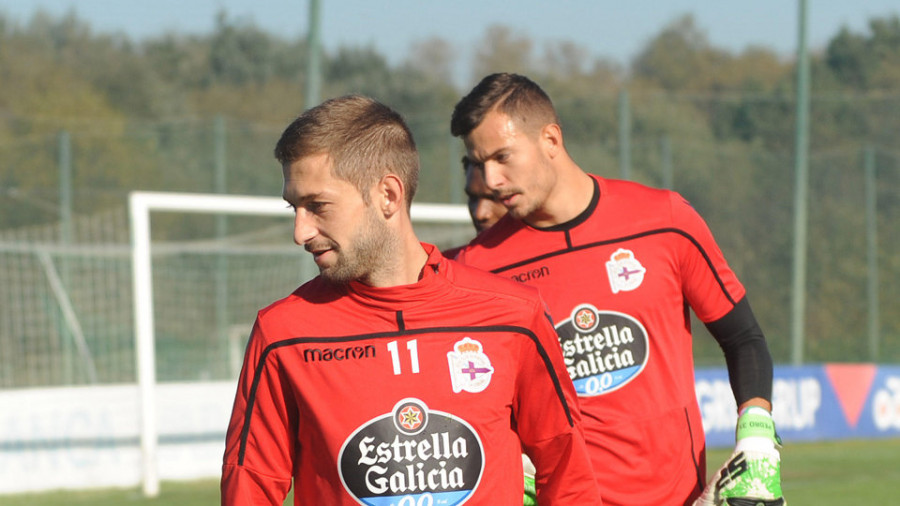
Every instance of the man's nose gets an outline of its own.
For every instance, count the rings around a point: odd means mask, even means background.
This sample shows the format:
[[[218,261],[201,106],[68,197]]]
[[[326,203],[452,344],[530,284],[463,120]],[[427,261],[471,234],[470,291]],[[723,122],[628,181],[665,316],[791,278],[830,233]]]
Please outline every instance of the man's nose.
[[[484,181],[489,190],[495,191],[501,188],[506,182],[502,169],[497,163],[491,162],[484,163]]]
[[[297,209],[295,213],[293,236],[294,242],[298,245],[303,246],[316,236],[318,232],[317,228],[312,217],[305,209]]]

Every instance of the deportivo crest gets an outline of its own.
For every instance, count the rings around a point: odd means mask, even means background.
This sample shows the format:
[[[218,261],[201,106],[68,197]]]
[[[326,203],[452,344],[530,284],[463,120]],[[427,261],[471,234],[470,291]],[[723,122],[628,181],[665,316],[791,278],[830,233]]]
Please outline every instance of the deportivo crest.
[[[648,335],[642,324],[627,314],[609,311],[600,311],[590,304],[576,306],[569,318],[559,323],[556,327],[563,354],[565,364],[579,396],[601,395],[621,388],[640,374],[647,362],[649,353]]]
[[[476,432],[467,422],[449,413],[429,410],[424,402],[415,398],[407,398],[398,402],[390,412],[375,418],[361,426],[345,440],[338,457],[338,470],[344,487],[360,504],[372,506],[438,504],[451,506],[465,504],[479,484],[484,468],[483,446]]]
[[[489,384],[494,371],[489,358],[483,351],[481,343],[466,336],[464,339],[455,343],[452,351],[447,353],[452,387],[454,393],[465,391],[472,393],[477,393],[486,389]]]
[[[635,257],[634,253],[630,250],[620,248],[611,255],[610,260],[606,262],[606,267],[611,289],[613,293],[617,293],[621,291],[630,291],[635,289],[642,283],[646,270],[642,265]]]

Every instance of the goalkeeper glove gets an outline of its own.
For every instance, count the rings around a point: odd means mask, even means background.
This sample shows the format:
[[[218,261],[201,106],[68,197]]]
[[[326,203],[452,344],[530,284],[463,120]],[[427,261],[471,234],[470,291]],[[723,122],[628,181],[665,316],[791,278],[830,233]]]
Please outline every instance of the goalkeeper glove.
[[[535,469],[533,464],[527,455],[522,454],[523,469],[524,475],[524,489],[523,506],[537,506],[535,480]]]
[[[750,407],[743,410],[738,420],[736,431],[736,447],[729,459],[712,477],[700,497],[694,502],[694,506],[787,506],[781,490],[780,457],[778,449],[781,443],[776,433],[771,414],[762,407]]]

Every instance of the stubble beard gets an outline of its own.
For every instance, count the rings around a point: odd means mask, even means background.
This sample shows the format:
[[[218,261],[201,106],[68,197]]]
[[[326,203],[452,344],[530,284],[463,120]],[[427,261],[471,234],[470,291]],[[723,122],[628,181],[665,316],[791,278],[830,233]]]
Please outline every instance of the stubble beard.
[[[334,265],[320,270],[322,278],[334,284],[344,284],[369,277],[387,264],[391,255],[396,249],[397,239],[391,232],[388,226],[375,213],[374,209],[366,206],[366,221],[358,229],[356,234],[345,247],[333,245],[338,255]]]
[[[514,218],[520,220],[525,220],[537,209],[537,205],[530,197],[530,193],[521,190],[517,190],[517,201],[515,205],[507,208],[508,213]]]
[[[550,185],[555,183],[555,180],[548,180],[545,176],[529,184],[525,184],[511,190],[508,194],[517,194],[516,204],[511,207],[507,207],[507,210],[512,217],[516,219],[528,222],[537,213],[542,211],[550,198],[549,193],[549,189]]]

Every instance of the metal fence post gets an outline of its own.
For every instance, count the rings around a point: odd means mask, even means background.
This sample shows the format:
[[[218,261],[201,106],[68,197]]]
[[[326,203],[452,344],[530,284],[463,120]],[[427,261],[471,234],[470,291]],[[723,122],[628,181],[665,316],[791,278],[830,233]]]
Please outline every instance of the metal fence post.
[[[663,187],[670,190],[674,188],[674,174],[672,158],[671,142],[670,137],[665,133],[660,140],[660,148],[661,166]]]
[[[621,178],[625,180],[631,180],[631,125],[629,95],[627,89],[623,89],[619,94],[619,157]]]
[[[797,366],[803,363],[806,299],[807,240],[808,224],[808,161],[809,65],[806,44],[806,0],[799,0],[796,113],[794,221],[794,234],[791,325],[792,363]]]
[[[865,146],[863,153],[863,158],[865,185],[866,237],[867,251],[867,277],[868,333],[869,357],[872,362],[878,362],[880,344],[879,281],[878,247],[877,226],[877,206],[875,149],[871,146]]]

